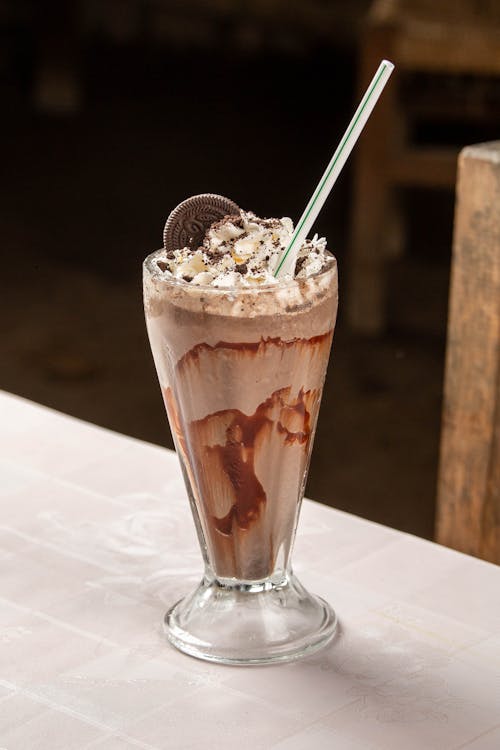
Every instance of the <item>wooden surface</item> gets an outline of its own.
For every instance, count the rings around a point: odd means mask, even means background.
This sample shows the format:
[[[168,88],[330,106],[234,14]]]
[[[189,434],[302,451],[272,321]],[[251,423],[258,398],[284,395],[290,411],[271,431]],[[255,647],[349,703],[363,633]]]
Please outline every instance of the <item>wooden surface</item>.
[[[396,70],[357,147],[350,252],[350,287],[347,299],[349,322],[353,330],[366,334],[380,334],[386,327],[386,261],[403,252],[405,245],[405,221],[399,206],[398,192],[402,186],[451,189],[455,186],[456,148],[439,146],[420,146],[411,140],[415,116],[414,105],[401,97],[405,72],[472,77],[466,86],[461,79],[459,107],[444,84],[435,94],[426,120],[457,118],[491,123],[493,115],[491,106],[481,106],[481,92],[490,78],[500,76],[500,3],[490,0],[374,0],[360,43],[361,82],[368,82],[380,59],[386,56],[396,64]],[[428,88],[424,80],[420,87],[425,93]],[[479,100],[480,106],[469,103]]]
[[[393,163],[397,146],[395,133],[395,124],[399,119],[396,112],[395,91],[398,72],[395,71],[367,124],[357,146],[351,220],[351,232],[348,282],[347,311],[350,325],[354,330],[367,334],[376,334],[385,328],[385,288],[386,280],[385,265],[394,245],[399,245],[399,225],[391,220],[399,215],[393,203],[395,198],[394,192],[390,190],[390,176],[388,165]],[[391,58],[392,35],[390,30],[378,28],[366,30],[360,49],[359,99],[365,90],[382,58]]]
[[[437,540],[441,543],[500,564],[500,141],[465,148],[460,155],[453,251],[440,466],[438,492]]]
[[[397,185],[409,185],[423,187],[434,187],[449,188],[455,185],[456,177],[456,167],[458,151],[452,148],[434,147],[408,147],[399,154],[390,164],[388,170],[393,182]]]
[[[500,4],[495,0],[392,0],[375,0],[370,12],[370,23],[376,26],[392,27],[394,31],[394,59],[398,67],[416,71],[430,71],[452,74],[500,75]]]

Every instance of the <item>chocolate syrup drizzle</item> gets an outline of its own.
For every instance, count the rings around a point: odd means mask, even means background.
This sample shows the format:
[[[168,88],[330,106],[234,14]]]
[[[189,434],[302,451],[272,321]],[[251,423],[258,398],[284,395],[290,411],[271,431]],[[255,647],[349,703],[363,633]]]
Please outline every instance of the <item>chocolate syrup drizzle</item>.
[[[246,534],[261,519],[268,500],[265,490],[256,473],[256,455],[265,455],[265,450],[282,449],[296,445],[302,448],[306,457],[319,406],[321,387],[308,390],[301,389],[294,396],[291,385],[274,391],[250,416],[237,409],[220,410],[207,415],[201,419],[185,423],[178,405],[182,399],[175,397],[171,388],[166,388],[164,396],[172,428],[175,433],[198,503],[199,511],[205,519],[205,526],[216,555],[223,559],[223,565],[234,575],[242,575],[234,546],[240,534]],[[303,356],[309,356],[313,348],[325,346],[329,349],[332,332],[306,339],[296,339],[285,342],[278,338],[269,338],[249,343],[220,342],[213,346],[203,343],[192,348],[178,361],[176,377],[182,382],[182,368],[198,363],[202,351],[236,350],[254,360],[261,350],[269,346],[284,348],[304,346]],[[230,505],[228,512],[223,515],[215,511],[223,496]],[[278,542],[279,531],[271,528],[270,551]],[[273,560],[262,560],[262,574],[266,575]]]
[[[213,345],[202,343],[196,345],[182,356],[176,366],[180,370],[187,364],[192,362],[198,360],[201,353],[209,351],[224,350],[236,350],[247,354],[255,354],[261,350],[269,346],[274,346],[286,349],[300,345],[313,348],[326,342],[330,345],[333,332],[329,332],[312,337],[308,339],[302,338],[296,338],[286,341],[278,337],[261,337],[260,341],[252,342],[234,342],[220,341]]]
[[[238,410],[230,410],[209,415],[197,423],[195,428],[201,425],[206,425],[218,417],[231,414],[232,419],[225,432],[226,444],[211,446],[206,449],[209,454],[217,454],[221,465],[233,488],[235,500],[229,512],[223,517],[212,516],[214,527],[223,535],[231,535],[236,525],[240,529],[247,529],[258,517],[263,506],[267,501],[266,493],[255,472],[255,449],[257,440],[266,430],[270,435],[275,423],[277,432],[283,435],[285,445],[290,445],[294,443],[307,444],[311,433],[310,426],[310,413],[306,404],[317,399],[317,392],[301,390],[296,401],[289,403],[290,387],[276,391],[249,416]],[[301,429],[297,431],[290,431],[286,426],[292,413],[298,414]],[[279,419],[274,423],[269,415],[279,409]]]

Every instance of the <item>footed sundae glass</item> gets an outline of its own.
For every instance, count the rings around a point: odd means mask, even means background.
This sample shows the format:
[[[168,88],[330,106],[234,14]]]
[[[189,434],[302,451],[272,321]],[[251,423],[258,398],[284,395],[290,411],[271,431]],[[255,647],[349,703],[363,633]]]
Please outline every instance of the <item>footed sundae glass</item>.
[[[149,256],[144,263],[144,303],[149,338],[170,425],[182,470],[204,563],[204,573],[199,586],[171,608],[165,616],[165,632],[170,642],[183,652],[208,661],[244,665],[293,660],[318,650],[334,636],[337,616],[326,602],[306,591],[292,571],[291,554],[304,490],[336,317],[338,296],[336,260],[330,254],[322,271],[307,278],[298,278],[273,285],[225,289],[190,284],[160,272],[156,263],[160,251]]]

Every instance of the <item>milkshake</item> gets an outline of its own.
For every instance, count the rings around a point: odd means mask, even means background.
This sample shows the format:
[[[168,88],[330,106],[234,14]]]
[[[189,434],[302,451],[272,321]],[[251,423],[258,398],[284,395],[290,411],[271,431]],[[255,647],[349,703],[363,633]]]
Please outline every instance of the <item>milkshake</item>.
[[[236,659],[235,638],[241,653],[243,634],[232,630],[228,618],[221,620],[222,600],[234,612],[256,608],[256,594],[278,590],[301,602],[310,597],[308,618],[315,617],[316,630],[326,618],[323,608],[297,582],[291,570],[290,556],[307,474],[337,310],[337,261],[327,252],[325,240],[315,237],[303,244],[292,277],[277,280],[272,273],[294,229],[289,219],[260,219],[251,213],[240,211],[214,221],[196,241],[185,247],[164,248],[149,256],[144,263],[144,299],[148,332],[162,393],[185,480],[205,564],[205,575],[200,589],[184,602],[170,631],[171,640],[182,649],[199,657],[200,643],[207,644],[206,628],[227,632],[228,648],[221,642],[200,657],[236,663],[269,660],[269,653],[287,653],[288,636],[267,647],[267,653]],[[245,614],[243,632],[280,630],[285,619],[270,627],[271,613],[265,624]],[[201,597],[212,600],[213,608],[199,609]],[[254,599],[243,601],[244,592],[254,592]],[[193,647],[185,646],[187,630]],[[306,639],[309,622],[300,638]]]
[[[263,219],[242,210],[231,200],[212,194],[197,195],[180,204],[170,215],[164,230],[164,248],[148,257],[144,264],[144,299],[148,330],[162,392],[184,476],[205,565],[204,577],[196,590],[172,607],[165,617],[165,631],[171,643],[185,653],[208,661],[246,665],[293,660],[319,649],[331,640],[336,630],[336,615],[327,603],[306,591],[292,571],[290,556],[304,489],[337,310],[337,264],[322,238],[307,239],[321,209],[395,66],[383,59],[294,230],[290,219]]]

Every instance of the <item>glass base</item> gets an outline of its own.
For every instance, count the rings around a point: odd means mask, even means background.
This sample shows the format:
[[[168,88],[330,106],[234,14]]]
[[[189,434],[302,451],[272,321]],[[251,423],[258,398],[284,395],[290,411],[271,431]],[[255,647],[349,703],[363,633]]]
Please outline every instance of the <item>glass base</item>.
[[[293,574],[289,574],[285,580],[276,583],[268,579],[261,582],[239,582],[204,578],[195,591],[174,605],[165,615],[165,631],[169,641],[182,652],[203,660],[234,665],[247,665],[291,661],[311,654],[326,645],[334,636],[337,625],[336,615],[329,605],[319,597],[309,594]]]

